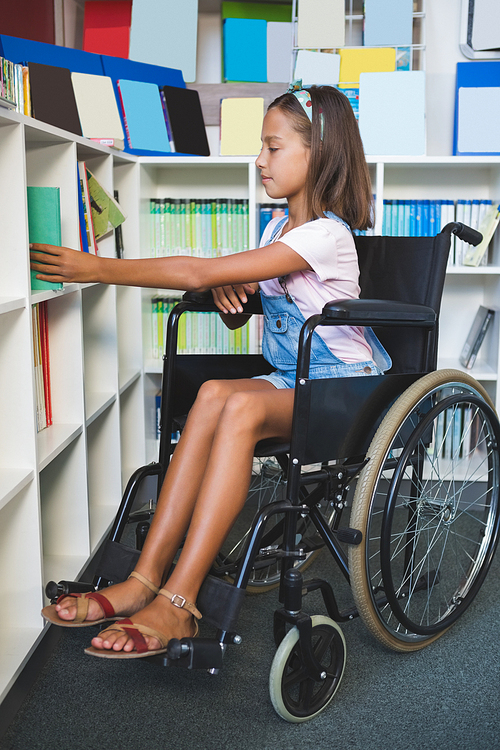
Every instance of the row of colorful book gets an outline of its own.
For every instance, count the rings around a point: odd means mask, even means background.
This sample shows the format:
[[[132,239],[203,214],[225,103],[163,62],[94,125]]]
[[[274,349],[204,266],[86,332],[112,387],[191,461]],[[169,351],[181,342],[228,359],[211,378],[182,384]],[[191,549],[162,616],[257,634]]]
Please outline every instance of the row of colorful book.
[[[52,424],[52,408],[50,374],[49,345],[47,309],[47,301],[32,305],[33,356],[36,400],[36,409],[37,431],[39,432]]]
[[[384,203],[384,210],[382,232],[383,236],[433,236],[440,232],[448,223],[456,221],[483,232],[490,221],[491,214],[498,210],[492,200],[485,199],[477,200],[460,199],[456,201],[450,200],[394,200],[386,199]],[[450,265],[477,265],[469,262],[468,253],[469,245],[457,238],[453,238],[450,254]],[[481,258],[481,264],[486,264],[488,260],[486,251]]]
[[[247,199],[164,199],[150,199],[150,257],[164,257],[170,255],[191,255],[197,257],[217,257],[249,249],[249,212]]]
[[[179,322],[178,335],[178,352],[182,354],[245,354],[258,352],[259,346],[259,337],[258,325],[252,317],[245,326],[235,330],[228,329],[218,314],[214,313],[199,313],[189,312],[182,315]],[[152,326],[152,344],[151,349],[153,359],[161,358],[164,350],[168,316],[175,305],[179,302],[179,298],[154,296],[151,300]]]
[[[459,405],[446,410],[438,415],[434,439],[428,449],[428,453],[431,457],[431,464],[437,467],[435,463],[444,460],[455,461],[459,458],[468,458],[473,461],[477,461],[477,469],[479,476],[482,472],[481,468],[484,463],[487,446],[484,433],[481,429],[481,421],[474,411],[474,407]]]
[[[0,104],[23,114],[31,116],[31,103],[28,67],[20,64],[15,64],[1,56],[0,59]]]

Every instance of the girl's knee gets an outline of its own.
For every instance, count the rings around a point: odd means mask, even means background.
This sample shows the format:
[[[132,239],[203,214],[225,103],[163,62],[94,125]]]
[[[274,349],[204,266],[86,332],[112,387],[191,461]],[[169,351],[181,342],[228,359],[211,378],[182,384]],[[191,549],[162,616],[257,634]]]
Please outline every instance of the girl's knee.
[[[231,391],[226,382],[219,380],[208,380],[201,385],[198,391],[196,402],[205,402],[212,403],[217,401],[221,401],[225,402]]]
[[[220,420],[234,426],[234,429],[251,431],[257,429],[264,423],[266,416],[264,407],[258,393],[251,391],[239,391],[228,396],[221,415]]]

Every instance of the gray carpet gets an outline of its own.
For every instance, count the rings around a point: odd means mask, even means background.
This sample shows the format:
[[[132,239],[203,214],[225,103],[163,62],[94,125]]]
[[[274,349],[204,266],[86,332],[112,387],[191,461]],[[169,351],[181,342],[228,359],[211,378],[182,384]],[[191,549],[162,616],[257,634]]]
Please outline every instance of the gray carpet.
[[[348,652],[346,672],[339,690],[330,706],[316,720],[298,725],[288,724],[276,715],[269,700],[267,681],[275,648],[272,635],[272,614],[278,600],[274,591],[260,596],[247,596],[239,628],[244,643],[229,649],[220,675],[161,668],[141,662],[111,662],[83,655],[93,629],[67,630],[1,744],[2,750],[157,750],[182,748],[265,750],[339,747],[359,750],[500,749],[500,655],[499,636],[500,606],[499,589],[500,558],[498,554],[482,589],[471,608],[446,635],[424,650],[406,656],[388,651],[376,642],[359,619],[343,626]],[[340,578],[324,552],[310,572],[336,581]],[[311,594],[303,607],[311,613],[325,613],[317,594]],[[350,603],[348,587],[339,580],[339,599]]]

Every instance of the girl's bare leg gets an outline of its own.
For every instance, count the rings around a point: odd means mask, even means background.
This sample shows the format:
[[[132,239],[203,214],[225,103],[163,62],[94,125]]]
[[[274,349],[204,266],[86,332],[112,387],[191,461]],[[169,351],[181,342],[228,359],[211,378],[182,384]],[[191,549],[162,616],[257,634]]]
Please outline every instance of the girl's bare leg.
[[[190,463],[184,454],[189,452],[187,448],[181,454],[174,471],[169,471],[170,477],[165,480],[165,507],[146,538],[154,531],[153,540],[148,547],[146,559],[150,564],[150,574],[160,559],[164,570],[169,567],[184,535],[187,521],[189,529],[182,551],[172,576],[166,583],[166,589],[194,603],[201,585],[246,499],[251,472],[255,442],[272,437],[288,439],[291,429],[293,406],[293,390],[277,390],[266,381],[249,381],[256,386],[249,390],[235,390],[227,397],[220,413],[209,451],[203,463],[203,470],[196,497],[191,494],[189,503],[182,500],[183,487],[179,477],[187,477],[183,462]],[[158,597],[134,617],[134,622],[152,627],[170,637],[180,638],[194,634],[194,624],[189,611],[173,606],[165,597]],[[97,636],[91,643],[97,648],[131,651],[135,647],[127,635],[111,632],[103,639]],[[157,639],[146,637],[149,649],[158,648]],[[144,575],[148,575],[146,568],[136,567]],[[188,487],[193,490],[195,482]]]
[[[206,382],[203,386],[189,416],[181,438],[173,456],[161,490],[158,505],[136,570],[157,586],[161,586],[187,530],[206,467],[216,426],[228,396],[241,389],[262,389],[262,381],[244,380]],[[133,614],[148,604],[155,596],[141,583],[133,578],[106,589],[105,595],[113,606],[117,615],[124,616]],[[71,621],[76,615],[75,599],[66,598],[56,608],[61,619]],[[87,620],[99,619],[102,615],[102,610],[96,602],[90,600]]]

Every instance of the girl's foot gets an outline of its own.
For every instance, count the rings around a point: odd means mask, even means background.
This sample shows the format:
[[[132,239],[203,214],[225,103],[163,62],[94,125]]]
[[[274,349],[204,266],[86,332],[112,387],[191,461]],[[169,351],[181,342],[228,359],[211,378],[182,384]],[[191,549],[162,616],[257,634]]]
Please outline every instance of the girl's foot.
[[[42,615],[51,622],[63,626],[86,626],[96,624],[136,613],[149,603],[157,594],[159,590],[157,586],[138,572],[133,571],[127,580],[100,591],[87,594],[78,594],[61,597],[56,604],[45,607],[42,611]]]
[[[187,601],[181,596],[162,589],[159,596],[134,616],[133,620],[124,620],[112,625],[92,639],[92,648],[86,649],[86,653],[97,656],[106,656],[110,658],[135,658],[165,651],[168,641],[172,638],[194,637],[198,631],[197,619],[201,619],[201,615],[194,605]]]

